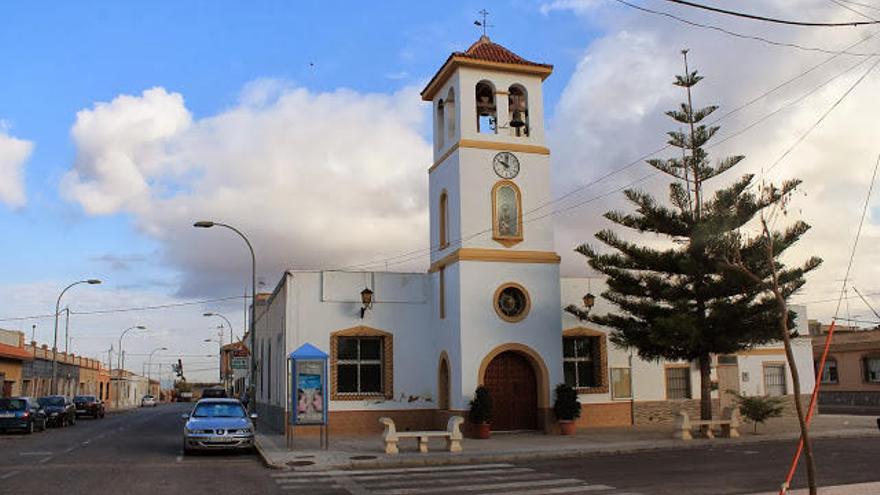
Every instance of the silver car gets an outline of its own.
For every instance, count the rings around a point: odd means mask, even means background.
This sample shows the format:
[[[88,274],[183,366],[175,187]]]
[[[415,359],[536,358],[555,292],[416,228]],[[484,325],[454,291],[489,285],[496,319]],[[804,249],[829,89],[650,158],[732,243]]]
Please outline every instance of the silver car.
[[[241,402],[236,399],[223,398],[200,399],[195,405],[191,413],[182,415],[187,421],[184,428],[183,448],[185,455],[195,450],[252,449],[254,445],[254,425],[251,419],[256,419],[256,414],[248,415]]]

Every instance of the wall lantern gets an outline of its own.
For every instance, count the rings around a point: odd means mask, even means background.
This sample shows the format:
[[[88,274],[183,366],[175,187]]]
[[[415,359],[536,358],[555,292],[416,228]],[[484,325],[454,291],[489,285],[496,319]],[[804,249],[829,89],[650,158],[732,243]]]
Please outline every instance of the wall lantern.
[[[583,296],[583,301],[584,305],[588,310],[592,308],[594,306],[595,302],[595,297],[592,293],[588,293]]]
[[[366,311],[372,307],[373,291],[366,287],[360,294],[363,307],[360,310],[360,316],[362,320]]]

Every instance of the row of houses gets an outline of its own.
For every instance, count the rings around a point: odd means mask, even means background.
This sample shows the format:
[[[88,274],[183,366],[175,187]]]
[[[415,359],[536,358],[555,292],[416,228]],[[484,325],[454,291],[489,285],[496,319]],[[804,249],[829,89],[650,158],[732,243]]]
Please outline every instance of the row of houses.
[[[160,382],[123,370],[109,370],[99,360],[64,352],[55,353],[45,344],[39,345],[35,342],[26,343],[24,332],[0,329],[0,396],[43,396],[52,394],[53,373],[56,381],[56,393],[70,397],[77,395],[93,395],[106,402],[109,407],[136,407],[143,396],[152,393],[158,396]]]

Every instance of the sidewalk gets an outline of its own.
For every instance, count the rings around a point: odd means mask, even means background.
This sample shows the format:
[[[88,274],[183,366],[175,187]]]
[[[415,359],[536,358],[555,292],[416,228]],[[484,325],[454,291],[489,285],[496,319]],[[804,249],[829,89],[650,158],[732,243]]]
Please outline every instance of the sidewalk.
[[[753,443],[787,439],[796,440],[799,436],[797,421],[792,418],[778,418],[759,426],[758,434],[752,433],[752,424],[745,424],[738,439],[696,439],[689,441],[674,439],[672,425],[583,429],[573,436],[546,435],[542,433],[494,433],[489,440],[464,439],[463,452],[452,454],[443,450],[443,440],[432,440],[429,454],[419,454],[415,440],[401,441],[399,455],[386,455],[381,448],[381,434],[356,437],[331,437],[329,450],[320,451],[318,438],[294,438],[291,451],[286,449],[284,435],[260,432],[256,435],[257,448],[266,466],[279,469],[315,470],[455,464],[483,462],[509,462],[550,458],[572,457],[596,453],[621,453],[657,449],[684,448],[698,448],[712,445]],[[875,418],[870,416],[816,415],[811,426],[812,438],[880,436]]]
[[[861,483],[857,484],[832,486],[823,486],[819,487],[819,492],[823,495],[874,495],[880,492],[880,483]],[[797,489],[787,492],[790,495],[808,495],[809,489]],[[751,495],[778,495],[778,492],[765,492]]]

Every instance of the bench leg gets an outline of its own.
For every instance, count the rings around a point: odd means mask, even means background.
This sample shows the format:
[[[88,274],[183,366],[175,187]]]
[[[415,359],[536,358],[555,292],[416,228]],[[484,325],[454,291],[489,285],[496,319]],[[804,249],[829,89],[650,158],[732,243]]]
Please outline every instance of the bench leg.
[[[727,437],[730,438],[739,438],[740,436],[737,426],[726,426],[727,430]]]
[[[422,453],[427,453],[428,451],[428,437],[419,437],[418,439],[419,447],[419,451]]]
[[[384,441],[385,447],[385,453],[388,454],[398,454],[399,452],[397,445],[397,440],[386,440]]]
[[[680,428],[676,433],[675,437],[684,440],[692,440],[693,438],[691,432],[689,428]]]
[[[447,438],[446,443],[447,441],[447,447],[449,452],[462,452],[461,441],[458,439]]]
[[[714,439],[715,437],[714,433],[711,427],[711,425],[705,425],[701,426],[701,431],[706,438],[710,439]]]

